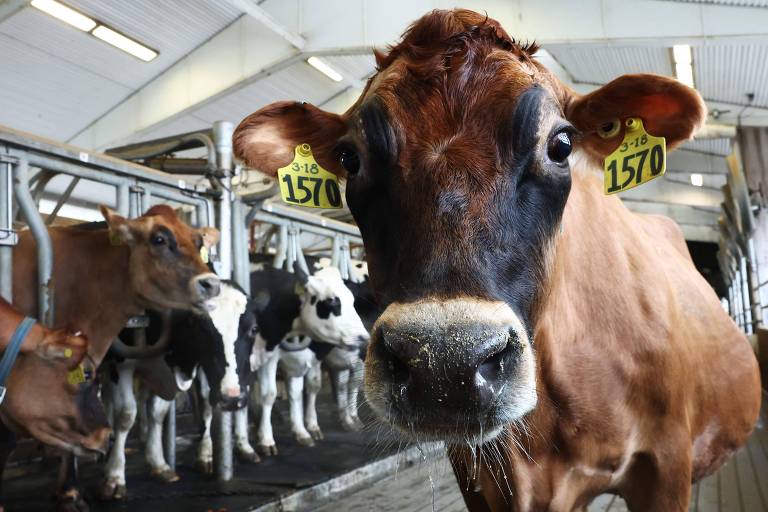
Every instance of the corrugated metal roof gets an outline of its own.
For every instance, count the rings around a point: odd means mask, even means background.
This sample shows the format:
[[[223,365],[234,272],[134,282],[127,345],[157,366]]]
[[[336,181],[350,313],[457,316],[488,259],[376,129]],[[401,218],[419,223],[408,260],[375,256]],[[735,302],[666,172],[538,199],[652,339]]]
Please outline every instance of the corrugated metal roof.
[[[742,105],[747,103],[747,93],[754,93],[753,106],[768,107],[768,48],[767,44],[740,44],[738,45],[722,45],[698,46],[693,48],[693,62],[696,87],[706,100]]]
[[[68,0],[72,6],[159,51],[159,56],[147,64],[34,8],[27,7],[0,24],[0,91],[0,122],[24,130],[61,140],[68,139],[140,87],[239,17],[240,13],[226,3],[201,0],[133,0],[129,2],[94,0]]]
[[[119,99],[130,93],[130,89],[102,76],[54,57],[47,53],[15,39],[0,35],[0,102],[0,123],[16,128],[56,139],[63,139],[75,132],[99,114],[107,110]]]
[[[686,142],[681,145],[681,149],[685,149],[698,152],[715,155],[726,156],[731,153],[731,138],[715,138],[713,139],[696,139]]]
[[[675,2],[686,3],[727,6],[744,7],[759,7],[764,8],[768,7],[768,0],[665,0]]]
[[[610,46],[606,47],[565,45],[548,45],[546,49],[569,73],[575,81],[590,83],[606,83],[621,75],[629,73],[654,73],[664,75],[672,75],[672,66],[669,50],[664,48],[645,46]]]
[[[184,116],[169,123],[165,123],[131,139],[130,142],[153,139],[174,133],[179,133],[205,127],[201,123],[208,126],[215,121],[226,120],[236,123],[252,112],[275,101],[286,100],[306,101],[313,104],[320,105],[349,86],[344,82],[334,82],[323,75],[302,60],[189,112]],[[327,56],[321,57],[349,80],[362,80],[372,73],[375,65],[372,53],[361,55]],[[174,132],[169,126],[179,128]]]

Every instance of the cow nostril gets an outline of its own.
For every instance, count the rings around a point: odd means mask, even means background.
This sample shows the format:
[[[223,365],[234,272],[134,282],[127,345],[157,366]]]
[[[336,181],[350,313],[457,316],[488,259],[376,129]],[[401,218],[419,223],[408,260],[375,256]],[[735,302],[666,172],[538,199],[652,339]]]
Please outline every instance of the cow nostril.
[[[393,383],[400,384],[405,384],[409,379],[410,375],[410,371],[408,366],[392,348],[385,345],[384,343],[384,363],[391,376]]]
[[[219,279],[212,277],[205,277],[207,278],[202,278],[197,281],[197,286],[201,296],[205,298],[212,298],[218,296],[220,292],[220,283]]]
[[[487,357],[479,364],[477,372],[487,381],[495,381],[501,379],[505,372],[505,367],[512,366],[512,361],[510,355],[515,352],[518,345],[515,341],[516,338],[513,332],[510,337],[506,339],[504,344],[499,346],[497,350]]]

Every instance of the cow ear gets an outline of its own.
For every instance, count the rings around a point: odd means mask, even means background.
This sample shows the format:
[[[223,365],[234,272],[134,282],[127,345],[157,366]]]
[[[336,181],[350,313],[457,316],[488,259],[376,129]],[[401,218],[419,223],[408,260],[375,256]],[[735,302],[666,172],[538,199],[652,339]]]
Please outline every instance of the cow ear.
[[[326,112],[310,104],[297,102],[278,102],[267,106],[246,117],[239,125],[233,135],[234,154],[249,167],[272,176],[276,175],[278,169],[292,163],[296,146],[306,143],[310,145],[314,156],[320,166],[339,176],[345,174],[334,151],[339,138],[346,132],[346,123],[341,116]]]
[[[623,139],[626,119],[636,116],[642,120],[646,131],[651,135],[664,137],[668,148],[672,149],[691,136],[704,121],[706,114],[706,107],[700,95],[693,89],[672,78],[648,74],[623,75],[586,96],[572,96],[567,100],[566,117],[584,135],[581,144],[590,154],[601,161],[616,149]]]
[[[220,233],[218,229],[211,227],[204,227],[197,230],[202,239],[203,244],[206,248],[210,248],[219,242],[220,238]]]
[[[102,214],[106,221],[109,228],[109,232],[110,240],[113,245],[130,244],[136,242],[132,232],[129,220],[123,217],[104,205],[100,205],[99,207]]]

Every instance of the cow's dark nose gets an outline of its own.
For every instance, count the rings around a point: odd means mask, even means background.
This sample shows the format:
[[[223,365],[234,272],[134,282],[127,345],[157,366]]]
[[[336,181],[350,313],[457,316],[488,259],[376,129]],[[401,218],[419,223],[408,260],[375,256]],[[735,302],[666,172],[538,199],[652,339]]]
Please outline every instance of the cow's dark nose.
[[[205,300],[218,296],[220,292],[220,279],[214,275],[205,275],[197,278],[195,282],[195,289],[200,299]]]
[[[488,409],[497,399],[504,387],[504,383],[514,370],[522,347],[513,329],[496,326],[468,325],[455,325],[432,331],[425,329],[381,329],[377,352],[395,389],[393,398],[398,399],[401,408],[412,409],[423,408],[436,411],[460,410],[465,413],[479,413]]]

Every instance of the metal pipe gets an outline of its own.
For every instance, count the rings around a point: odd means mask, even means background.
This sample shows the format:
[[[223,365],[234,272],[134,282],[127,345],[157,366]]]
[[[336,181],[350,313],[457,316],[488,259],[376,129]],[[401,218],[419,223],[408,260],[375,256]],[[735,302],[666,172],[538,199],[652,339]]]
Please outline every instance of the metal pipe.
[[[299,220],[302,226],[302,231],[305,232],[327,237],[332,238],[341,232],[336,230],[336,226],[326,228],[320,227],[315,224],[308,224],[301,220]],[[261,222],[279,226],[288,225],[293,221],[291,219],[268,213],[264,211],[259,211],[254,216],[254,220]],[[349,239],[352,243],[363,244],[359,231],[352,235],[348,235]]]
[[[174,398],[170,402],[168,411],[166,416],[163,434],[163,445],[165,458],[167,463],[173,471],[176,469],[176,403]]]
[[[124,217],[130,217],[131,212],[130,197],[130,189],[128,183],[122,183],[117,187],[116,198],[116,211]]]
[[[13,168],[10,160],[6,161],[0,161],[0,296],[12,303],[12,279],[13,247],[17,242],[17,236],[13,229],[12,180]],[[0,154],[5,154],[5,148],[0,145]]]
[[[176,178],[155,170],[124,160],[100,153],[69,145],[54,142],[48,139],[0,125],[0,140],[29,153],[29,161],[32,166],[36,165],[33,161],[33,156],[50,157],[62,162],[97,167],[105,171],[112,172],[123,178],[129,178],[172,186],[176,186]]]
[[[142,215],[152,207],[152,191],[146,187],[142,187],[143,190],[142,197],[141,213]]]
[[[747,241],[747,258],[746,267],[751,307],[751,312],[753,332],[757,332],[757,329],[763,327],[761,305],[761,299],[759,291],[759,284],[757,264],[757,259],[754,246],[754,241],[751,236]]]
[[[275,214],[293,220],[302,222],[302,223],[329,229],[357,237],[361,236],[359,230],[356,226],[343,222],[323,217],[316,214],[306,212],[296,208],[271,200],[264,201],[262,209],[266,212]]]
[[[250,283],[248,249],[246,242],[247,234],[247,227],[244,221],[243,208],[243,204],[239,199],[232,202],[232,235],[233,257],[233,278],[243,289],[248,294],[250,294]]]
[[[46,224],[50,225],[56,220],[58,213],[63,205],[69,200],[74,189],[80,181],[80,177],[72,177],[71,181],[64,192],[58,199],[57,203],[52,211],[48,216],[46,220]]]
[[[288,225],[279,225],[278,242],[275,255],[273,262],[273,267],[278,268],[283,268],[286,258],[287,260],[288,244]]]
[[[223,411],[220,407],[214,407],[212,421],[213,461],[218,481],[223,482],[230,481],[233,477],[233,454],[232,431],[232,412]]]
[[[740,267],[739,272],[742,299],[743,303],[743,308],[745,332],[748,334],[752,334],[752,324],[751,309],[749,293],[749,286],[747,280],[746,257],[741,257],[739,263]]]
[[[28,187],[29,162],[23,156],[19,160],[13,180],[15,196],[19,204],[22,213],[37,244],[38,286],[38,318],[44,325],[53,326],[54,318],[52,270],[53,266],[53,250],[51,238],[47,228],[35,204]]]
[[[218,226],[220,233],[219,252],[220,276],[229,279],[232,274],[232,221],[231,204],[233,200],[231,189],[231,181],[233,162],[232,135],[234,130],[232,122],[216,121],[213,126],[213,140],[216,152],[216,171],[223,189],[221,197],[218,203]]]

